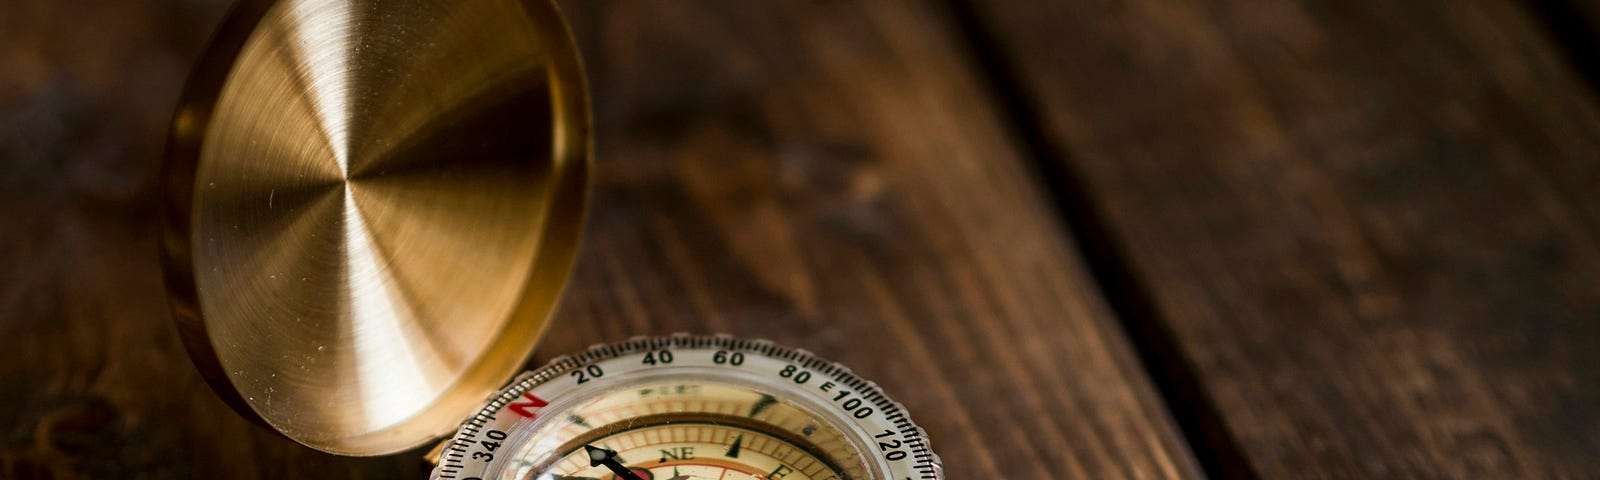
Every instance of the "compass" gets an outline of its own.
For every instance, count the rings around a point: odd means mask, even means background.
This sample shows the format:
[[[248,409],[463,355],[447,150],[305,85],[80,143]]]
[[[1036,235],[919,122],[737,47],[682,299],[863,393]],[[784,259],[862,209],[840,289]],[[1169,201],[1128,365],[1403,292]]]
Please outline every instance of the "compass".
[[[735,337],[678,335],[598,346],[517,376],[547,326],[575,257],[587,202],[591,150],[588,94],[576,49],[560,12],[547,0],[239,0],[188,81],[172,124],[164,169],[162,257],[172,311],[189,355],[213,390],[240,415],[310,448],[345,456],[389,455],[434,443],[432,479],[525,480],[939,479],[942,469],[925,436],[903,409],[870,381],[803,351]]]
[[[727,336],[675,335],[593,347],[586,352],[559,359],[540,370],[525,373],[464,422],[457,434],[443,446],[433,479],[555,480],[559,479],[686,480],[779,479],[800,480],[941,478],[941,467],[926,438],[901,407],[878,388],[841,365],[822,360],[805,351]]]

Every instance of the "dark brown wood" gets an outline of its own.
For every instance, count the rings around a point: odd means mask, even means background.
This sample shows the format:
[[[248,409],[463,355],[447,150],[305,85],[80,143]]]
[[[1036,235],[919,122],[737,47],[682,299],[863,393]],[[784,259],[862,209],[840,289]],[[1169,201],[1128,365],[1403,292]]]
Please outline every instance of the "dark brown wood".
[[[1542,30],[1552,41],[1563,56],[1567,57],[1574,69],[1591,86],[1600,85],[1600,1],[1590,0],[1528,0],[1521,3],[1540,24]]]
[[[1041,155],[1062,163],[1061,189],[1084,188],[1087,233],[1112,246],[1153,304],[1153,320],[1170,333],[1251,469],[1266,478],[1315,477],[1581,478],[1600,475],[1600,198],[1600,114],[1593,96],[1524,9],[1504,1],[1377,1],[1037,2],[971,1],[998,60],[1022,89],[1017,115],[1035,119]]]
[[[599,137],[595,200],[583,256],[562,308],[534,364],[596,342],[683,330],[764,337],[813,350],[882,383],[928,431],[952,478],[1142,478],[1195,476],[1192,462],[1020,156],[949,18],[925,4],[902,2],[618,2],[570,4],[591,71]],[[183,75],[222,12],[220,2],[26,1],[8,3],[0,14],[0,219],[0,330],[8,341],[0,356],[0,478],[417,478],[419,451],[380,459],[343,459],[305,449],[248,424],[216,400],[185,357],[167,313],[156,260],[155,181],[161,141]]]
[[[168,315],[156,256],[155,183],[162,143],[183,77],[225,6],[222,2],[8,1],[0,13],[0,157],[0,327],[0,478],[301,478],[365,476],[374,478],[415,473],[415,462],[340,459],[311,452],[247,424],[213,396],[188,362]]]
[[[648,333],[725,332],[803,346],[881,383],[927,429],[951,479],[1193,477],[1191,461],[1028,172],[985,95],[960,38],[938,8],[915,2],[694,2],[625,0],[568,3],[592,78],[598,137],[595,201],[583,255],[565,304],[540,357],[570,352],[590,343]]]

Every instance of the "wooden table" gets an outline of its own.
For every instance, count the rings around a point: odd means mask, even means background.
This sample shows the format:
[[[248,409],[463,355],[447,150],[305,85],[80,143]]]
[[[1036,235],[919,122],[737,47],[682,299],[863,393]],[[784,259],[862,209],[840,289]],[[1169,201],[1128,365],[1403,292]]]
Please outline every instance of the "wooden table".
[[[677,331],[734,333],[807,348],[881,381],[928,430],[951,478],[1382,477],[1528,478],[1600,476],[1600,194],[1600,107],[1591,27],[1600,8],[1555,0],[1031,1],[630,1],[565,1],[590,71],[597,122],[595,201],[583,254],[551,332],[530,365],[593,343]],[[183,77],[227,6],[220,0],[12,0],[0,10],[0,331],[0,478],[419,478],[418,452],[369,460],[317,454],[248,424],[214,397],[188,362],[168,318],[155,251],[155,187],[163,133]]]

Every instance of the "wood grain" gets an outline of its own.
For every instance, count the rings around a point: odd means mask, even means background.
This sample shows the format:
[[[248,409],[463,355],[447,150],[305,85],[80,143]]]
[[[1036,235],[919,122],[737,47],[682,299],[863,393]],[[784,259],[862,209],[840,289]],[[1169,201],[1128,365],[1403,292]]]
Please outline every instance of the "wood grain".
[[[184,76],[225,8],[225,2],[133,2],[96,0],[80,2],[8,2],[0,11],[0,121],[0,293],[0,338],[8,339],[0,352],[0,478],[387,478],[419,475],[416,459],[361,460],[337,458],[311,451],[246,423],[211,394],[187,359],[167,312],[157,257],[156,180],[165,132]]]
[[[587,343],[645,333],[726,332],[806,347],[881,383],[928,431],[952,478],[1137,478],[1193,476],[1192,464],[1020,158],[982,91],[947,18],[926,4],[909,2],[688,2],[630,1],[569,3],[593,82],[599,143],[595,202],[580,266],[541,357],[573,351]]]
[[[1154,305],[1151,321],[1164,322],[1251,470],[1267,478],[1581,478],[1600,474],[1600,266],[1600,125],[1594,96],[1557,53],[1541,26],[1515,5],[1499,1],[1210,1],[1193,3],[1137,0],[1128,2],[970,2],[1022,93],[1021,116],[1036,118],[1043,154],[1062,164],[1061,188],[1083,188],[1103,240],[1112,245]]]
[[[721,332],[769,338],[849,364],[902,401],[931,435],[952,479],[1041,477],[1138,478],[1195,476],[1191,460],[989,101],[959,37],[939,10],[911,2],[629,2],[570,4],[592,74],[599,137],[595,200],[585,250],[552,330],[533,363],[601,341],[678,331]],[[0,19],[0,150],[5,169],[0,190],[0,334],[11,340],[0,355],[0,478],[419,478],[418,451],[377,460],[340,458],[313,452],[245,423],[214,397],[188,363],[168,318],[156,262],[154,190],[162,134],[184,74],[226,2],[176,1],[11,2]]]

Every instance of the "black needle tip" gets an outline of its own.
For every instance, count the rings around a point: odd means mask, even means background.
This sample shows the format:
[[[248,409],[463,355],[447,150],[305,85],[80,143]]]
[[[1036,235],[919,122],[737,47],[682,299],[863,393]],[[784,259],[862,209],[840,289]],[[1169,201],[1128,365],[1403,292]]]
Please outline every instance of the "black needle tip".
[[[598,466],[603,464],[615,456],[615,452],[606,449],[595,447],[591,445],[584,445],[584,448],[591,461],[591,466]]]
[[[635,473],[623,465],[617,458],[617,453],[614,451],[589,445],[584,445],[584,449],[590,458],[591,467],[604,465],[624,480],[644,480]]]

